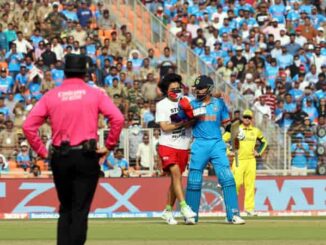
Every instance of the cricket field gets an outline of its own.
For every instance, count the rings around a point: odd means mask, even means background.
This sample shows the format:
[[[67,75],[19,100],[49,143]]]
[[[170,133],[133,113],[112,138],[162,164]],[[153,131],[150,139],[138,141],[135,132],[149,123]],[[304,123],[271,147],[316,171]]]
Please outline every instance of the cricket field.
[[[245,244],[260,245],[274,245],[283,244],[287,245],[326,244],[326,217],[256,217],[252,218],[246,218],[247,224],[239,226],[225,224],[223,218],[201,218],[199,224],[192,226],[187,226],[179,219],[179,224],[174,226],[168,225],[159,219],[106,219],[90,220],[87,245],[118,244],[125,245],[129,244],[136,245],[144,244],[163,245],[213,245],[232,244],[241,245]],[[54,245],[56,234],[56,220],[2,220],[0,223],[0,245]]]

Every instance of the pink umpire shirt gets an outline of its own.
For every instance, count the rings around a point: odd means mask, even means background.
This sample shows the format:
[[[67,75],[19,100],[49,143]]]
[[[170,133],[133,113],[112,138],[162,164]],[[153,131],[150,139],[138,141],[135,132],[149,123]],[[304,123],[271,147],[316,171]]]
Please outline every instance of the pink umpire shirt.
[[[62,85],[46,93],[36,105],[32,109],[23,125],[23,130],[25,135],[33,150],[42,157],[47,157],[47,150],[38,134],[38,129],[48,117],[50,120],[52,131],[52,145],[59,146],[63,140],[69,140],[71,145],[75,146],[80,144],[84,141],[90,139],[97,139],[98,119],[99,112],[109,119],[110,127],[110,133],[105,143],[106,147],[110,150],[114,147],[117,142],[124,123],[124,119],[122,114],[109,97],[100,89],[91,87],[82,80],[73,78],[64,80]]]

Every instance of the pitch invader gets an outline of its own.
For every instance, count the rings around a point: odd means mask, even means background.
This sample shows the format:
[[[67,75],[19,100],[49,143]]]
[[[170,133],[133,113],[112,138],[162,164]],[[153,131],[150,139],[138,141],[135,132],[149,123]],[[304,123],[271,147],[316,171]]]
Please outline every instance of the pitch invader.
[[[171,177],[171,183],[168,191],[167,206],[163,212],[162,217],[167,223],[173,225],[177,224],[172,212],[176,199],[179,201],[181,209],[181,213],[186,220],[192,218],[196,215],[187,204],[184,197],[182,182],[182,174],[184,171],[188,162],[190,141],[191,141],[191,131],[190,126],[192,122],[187,120],[184,121],[178,114],[179,111],[178,102],[182,95],[181,85],[182,87],[182,79],[180,75],[174,74],[168,74],[163,78],[159,84],[159,87],[165,97],[164,99],[157,103],[156,110],[156,123],[160,124],[161,134],[159,141],[158,153],[162,162],[162,167],[165,172],[168,172]]]
[[[189,224],[194,224],[198,222],[198,215],[200,204],[202,183],[203,179],[203,171],[210,161],[213,166],[220,185],[221,185],[224,196],[227,220],[230,224],[244,224],[245,222],[240,216],[238,205],[238,201],[235,182],[226,153],[226,146],[221,136],[220,126],[226,126],[230,123],[229,112],[223,100],[212,97],[211,95],[214,85],[213,81],[209,76],[202,75],[197,78],[194,83],[195,89],[196,99],[191,101],[184,99],[180,100],[179,105],[182,111],[186,114],[189,119],[197,118],[192,131],[194,140],[191,146],[191,157],[190,161],[188,179],[186,197],[186,201],[192,209],[196,213],[196,217],[185,221]]]

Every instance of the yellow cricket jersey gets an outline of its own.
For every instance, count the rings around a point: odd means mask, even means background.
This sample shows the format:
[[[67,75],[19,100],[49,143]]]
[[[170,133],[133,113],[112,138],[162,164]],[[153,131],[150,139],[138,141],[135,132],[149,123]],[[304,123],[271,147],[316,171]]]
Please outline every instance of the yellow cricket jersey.
[[[256,142],[258,139],[261,143],[261,146],[259,147],[258,152],[260,155],[263,153],[267,146],[267,141],[260,130],[257,128],[252,126],[246,127],[242,124],[240,126],[243,130],[245,134],[245,136],[244,140],[239,140],[238,159],[241,160],[251,159],[255,158],[254,153]],[[226,142],[231,140],[231,136],[230,132],[226,132],[223,136],[223,140]]]

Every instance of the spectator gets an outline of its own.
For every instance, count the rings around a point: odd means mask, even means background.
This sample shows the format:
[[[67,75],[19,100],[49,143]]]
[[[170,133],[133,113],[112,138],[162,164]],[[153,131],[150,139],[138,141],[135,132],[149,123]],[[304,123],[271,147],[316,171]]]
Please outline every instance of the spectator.
[[[51,68],[51,73],[52,79],[54,82],[55,86],[60,86],[62,84],[64,77],[63,65],[62,61],[58,59],[55,64],[55,68],[54,66],[52,70]]]
[[[149,123],[153,121],[155,121],[156,105],[154,101],[151,101],[149,105],[149,111],[145,112],[142,119],[143,124],[143,128],[147,128]]]
[[[31,168],[32,164],[32,160],[29,153],[29,148],[27,142],[22,142],[20,145],[20,151],[18,152],[17,159],[16,157],[18,167],[19,167],[24,169],[24,171],[27,171],[27,169]]]
[[[18,148],[18,138],[16,133],[13,129],[14,124],[13,123],[11,120],[7,120],[5,123],[6,128],[0,132],[0,145],[1,153],[9,160],[11,159],[14,153]]]
[[[53,89],[55,86],[55,82],[52,77],[51,71],[49,70],[48,69],[45,73],[43,80],[42,78],[41,86],[41,90],[42,94],[43,94],[51,89]]]
[[[313,104],[313,100],[311,98],[307,98],[306,103],[305,107],[304,105],[302,109],[305,112],[309,115],[309,120],[310,118],[311,122],[315,122],[317,123],[318,116],[318,112],[316,108]]]
[[[259,99],[259,101],[255,102],[256,103],[252,106],[256,109],[255,110],[259,112],[256,116],[256,121],[254,121],[258,124],[256,125],[260,125],[263,121],[263,117],[265,117],[265,116],[269,119],[273,118],[272,117],[272,113],[270,108],[265,102],[265,98],[264,96],[260,96]]]
[[[77,11],[77,15],[79,20],[79,22],[82,27],[86,27],[89,21],[91,21],[93,16],[91,10],[89,9],[85,0],[82,0],[80,6]]]
[[[155,100],[157,97],[157,82],[154,76],[154,74],[150,73],[147,76],[147,80],[143,85],[141,88],[141,90],[143,97],[147,100]]]
[[[0,155],[0,174],[1,176],[1,172],[9,170],[8,169],[8,167],[9,165],[5,157],[1,154]]]
[[[0,78],[0,90],[1,94],[6,94],[11,91],[12,91],[14,84],[13,78],[11,76],[7,76],[7,70],[5,68],[1,68],[0,73],[1,71]]]
[[[114,155],[114,160],[112,164],[113,168],[119,167],[122,171],[122,177],[128,177],[129,175],[128,171],[129,167],[129,165],[128,161],[124,158],[123,149],[119,149],[121,148],[117,149],[116,148]]]
[[[99,28],[103,30],[110,30],[115,29],[116,26],[115,25],[110,19],[109,9],[108,11],[108,9],[104,9],[103,11],[103,15],[100,16],[98,22]]]
[[[294,175],[306,175],[307,165],[307,158],[309,155],[309,148],[308,144],[304,142],[304,136],[300,133],[296,135],[295,141],[291,146],[291,152],[292,156],[291,167],[292,170]]]
[[[74,38],[75,41],[78,41],[78,43],[80,46],[84,46],[85,44],[85,43],[87,36],[87,32],[84,30],[83,29],[81,24],[80,23],[76,23],[76,26],[75,30],[72,31],[71,34]]]
[[[41,56],[44,63],[44,66],[45,64],[48,68],[52,67],[50,66],[54,64],[57,62],[57,58],[55,53],[52,51],[51,50],[51,43],[46,43],[46,49],[42,54]]]
[[[17,46],[14,42],[13,44],[12,42],[10,51],[7,52],[5,58],[8,64],[8,67],[10,75],[13,78],[11,79],[15,79],[20,70],[20,64],[24,57],[23,54],[17,51]]]
[[[158,66],[157,66],[160,70],[160,77],[162,77],[166,74],[167,74],[169,69],[173,69],[172,70],[176,69],[176,59],[171,53],[171,51],[169,47],[165,47],[163,53],[163,54],[160,58],[158,62]]]
[[[57,38],[53,38],[52,40],[51,51],[53,51],[56,55],[57,60],[63,60],[64,56],[64,51],[62,45],[59,43]]]
[[[14,94],[12,92],[8,92],[4,102],[4,104],[8,107],[9,111],[9,118],[13,118],[14,114],[13,115],[13,111],[17,103],[18,102],[14,100]]]
[[[155,151],[151,143],[150,143],[148,134],[144,134],[142,140],[143,138],[143,142],[138,145],[137,153],[136,156],[137,156],[136,161],[136,169],[139,170],[150,170],[151,167],[154,166],[155,160]]]
[[[68,21],[67,20],[66,16],[62,13],[58,11],[59,6],[57,1],[52,4],[52,12],[49,13],[44,20],[50,24],[51,32],[50,37],[54,38],[52,37],[60,36],[61,30],[62,32],[63,23],[64,21]]]
[[[255,83],[253,83],[253,75],[251,73],[247,73],[245,76],[245,80],[241,88],[241,92],[247,100],[251,103],[253,103],[254,98],[255,94],[255,91],[257,88]]]

